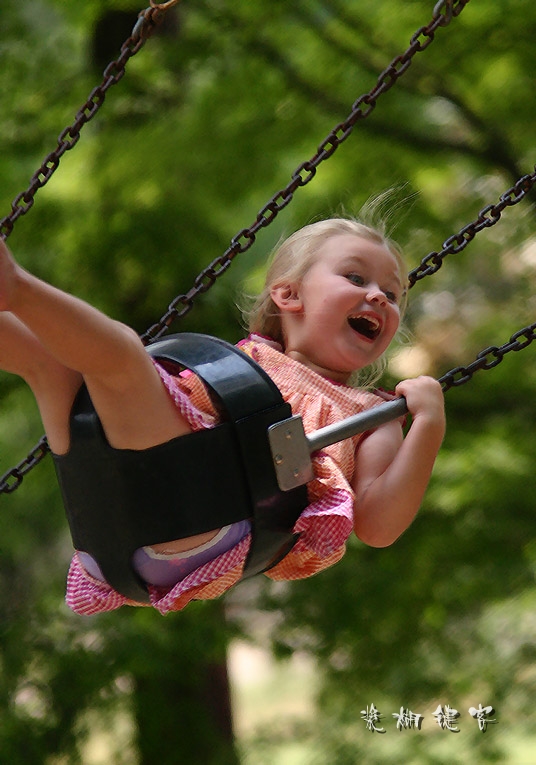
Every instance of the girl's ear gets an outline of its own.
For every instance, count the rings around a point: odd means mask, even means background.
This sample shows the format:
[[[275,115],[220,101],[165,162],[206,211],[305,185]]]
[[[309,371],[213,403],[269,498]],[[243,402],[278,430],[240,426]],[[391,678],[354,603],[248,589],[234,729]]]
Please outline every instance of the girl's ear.
[[[279,285],[272,288],[270,294],[273,301],[281,311],[291,312],[293,313],[301,311],[303,307],[303,305],[297,286],[297,284],[289,284]]]

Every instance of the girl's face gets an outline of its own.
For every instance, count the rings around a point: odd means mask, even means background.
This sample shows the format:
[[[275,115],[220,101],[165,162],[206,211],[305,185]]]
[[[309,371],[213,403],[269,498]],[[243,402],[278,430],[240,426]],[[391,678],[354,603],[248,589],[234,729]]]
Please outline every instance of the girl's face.
[[[404,293],[396,257],[383,245],[352,234],[340,234],[328,238],[319,249],[314,263],[299,283],[281,285],[272,290],[272,298],[281,311],[285,340],[285,353],[325,376],[336,381],[345,382],[351,373],[376,361],[386,350],[398,329],[400,321],[400,302]]]

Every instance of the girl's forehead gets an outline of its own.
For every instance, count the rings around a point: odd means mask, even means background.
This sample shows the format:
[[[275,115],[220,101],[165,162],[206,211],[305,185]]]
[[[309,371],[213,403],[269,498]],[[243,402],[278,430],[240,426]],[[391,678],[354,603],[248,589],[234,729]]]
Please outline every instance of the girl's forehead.
[[[353,263],[364,266],[376,267],[392,271],[400,278],[400,271],[399,264],[395,256],[385,243],[357,235],[347,234],[341,234],[329,237],[318,250],[318,260],[335,267]]]

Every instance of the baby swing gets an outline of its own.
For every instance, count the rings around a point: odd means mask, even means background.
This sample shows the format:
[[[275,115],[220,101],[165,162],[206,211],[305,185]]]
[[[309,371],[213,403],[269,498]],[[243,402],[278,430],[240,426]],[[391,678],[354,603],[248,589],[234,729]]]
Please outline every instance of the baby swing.
[[[436,30],[459,15],[469,0],[443,0],[436,3],[431,22],[414,33],[409,47],[380,74],[375,87],[356,101],[348,118],[333,129],[312,157],[293,172],[291,181],[262,208],[252,226],[239,232],[225,253],[200,272],[189,292],[174,299],[166,313],[142,338],[150,355],[180,370],[190,369],[203,381],[222,420],[216,427],[184,436],[141,452],[113,449],[107,442],[86,388],[82,387],[73,406],[71,421],[71,449],[67,455],[53,457],[75,549],[86,551],[97,561],[108,584],[135,602],[150,602],[147,588],[131,567],[132,554],[139,547],[197,534],[245,519],[252,519],[252,540],[242,579],[267,570],[280,561],[295,545],[294,523],[307,505],[306,483],[313,477],[311,455],[325,446],[397,418],[408,412],[404,399],[396,399],[306,436],[300,416],[294,416],[270,377],[249,357],[225,341],[197,333],[181,333],[160,339],[174,320],[186,315],[198,295],[207,291],[230,265],[234,257],[251,247],[259,230],[269,225],[299,189],[313,178],[320,163],[331,156],[352,131],[355,124],[373,111],[378,97],[389,89],[408,68],[414,56],[432,43]],[[72,124],[61,133],[58,144],[31,179],[30,186],[13,201],[11,213],[0,222],[0,236],[6,239],[18,218],[32,207],[36,192],[49,181],[64,153],[77,143],[82,127],[99,111],[108,89],[122,78],[128,61],[151,35],[167,10],[178,2],[154,3],[141,13],[132,34],[121,48],[121,55],[105,69],[101,84],[94,89]],[[441,251],[428,254],[410,274],[410,285],[440,269],[446,255],[462,251],[478,232],[497,223],[504,209],[521,201],[536,183],[536,172],[522,177],[494,203],[484,208],[476,219],[444,242]],[[455,368],[440,378],[444,390],[467,383],[477,370],[494,368],[508,352],[525,349],[536,337],[536,323],[518,330],[504,346],[484,349],[469,366]],[[50,450],[43,437],[27,458],[0,479],[0,493],[15,492],[25,476]],[[211,481],[190,480],[199,464],[211,464]],[[195,512],[176,512],[180,508],[195,508]]]

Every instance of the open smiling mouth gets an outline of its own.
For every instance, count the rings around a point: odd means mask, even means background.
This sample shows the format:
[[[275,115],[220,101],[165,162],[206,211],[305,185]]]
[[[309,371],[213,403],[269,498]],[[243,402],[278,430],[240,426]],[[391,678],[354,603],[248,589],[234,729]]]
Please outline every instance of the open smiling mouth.
[[[369,340],[373,340],[377,338],[381,331],[382,327],[381,322],[376,318],[372,316],[358,315],[356,316],[351,316],[348,318],[348,322],[352,329]]]

